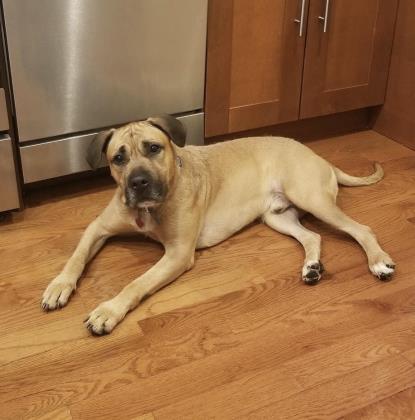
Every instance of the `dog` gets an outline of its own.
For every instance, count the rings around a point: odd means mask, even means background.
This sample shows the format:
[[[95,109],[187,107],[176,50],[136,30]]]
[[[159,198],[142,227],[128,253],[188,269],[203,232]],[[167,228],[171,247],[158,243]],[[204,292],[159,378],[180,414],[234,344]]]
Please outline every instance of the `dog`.
[[[307,212],[353,237],[366,252],[370,271],[381,280],[390,280],[396,266],[391,258],[380,246],[370,228],[358,223],[343,213],[336,203],[338,184],[349,186],[371,185],[384,177],[380,164],[375,164],[375,171],[371,176],[361,177],[350,176],[332,165],[302,144],[292,139],[276,137],[259,137],[243,138],[211,145],[185,147],[186,131],[181,122],[172,116],[164,115],[101,132],[94,139],[89,147],[87,159],[92,168],[97,168],[106,153],[112,176],[117,184],[115,194],[107,207],[86,229],[76,249],[60,273],[46,288],[41,305],[46,312],[66,305],[86,265],[97,253],[110,236],[134,231],[146,235],[160,242],[165,248],[165,254],[152,268],[129,284],[115,297],[102,303],[90,313],[85,323],[87,328],[95,335],[110,333],[119,322],[145,298],[174,280],[194,265],[195,250],[220,243],[245,226],[259,218],[272,229],[295,238],[303,245],[305,253],[302,278],[304,284],[313,285],[320,280],[323,268],[320,258],[320,235],[305,228],[300,222],[301,215]]]

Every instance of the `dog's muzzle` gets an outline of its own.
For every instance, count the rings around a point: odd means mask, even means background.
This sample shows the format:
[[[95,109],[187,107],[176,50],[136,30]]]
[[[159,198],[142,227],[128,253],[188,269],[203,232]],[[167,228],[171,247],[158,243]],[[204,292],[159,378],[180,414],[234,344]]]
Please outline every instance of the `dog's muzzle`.
[[[164,196],[164,189],[162,183],[155,180],[149,172],[142,170],[135,170],[137,171],[132,171],[128,178],[125,192],[126,204],[128,207],[133,208],[143,206],[147,207],[159,204],[162,200]]]

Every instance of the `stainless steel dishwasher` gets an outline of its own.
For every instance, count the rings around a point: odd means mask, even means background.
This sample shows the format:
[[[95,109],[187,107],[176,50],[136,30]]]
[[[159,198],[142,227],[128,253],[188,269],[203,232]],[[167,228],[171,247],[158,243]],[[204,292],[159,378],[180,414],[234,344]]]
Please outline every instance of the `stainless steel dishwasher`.
[[[101,128],[118,125],[160,113],[169,113],[179,116],[187,124],[190,143],[203,144],[203,120],[207,11],[207,0],[3,0],[3,9],[11,84],[24,181],[27,183],[87,170],[84,154],[90,140]]]

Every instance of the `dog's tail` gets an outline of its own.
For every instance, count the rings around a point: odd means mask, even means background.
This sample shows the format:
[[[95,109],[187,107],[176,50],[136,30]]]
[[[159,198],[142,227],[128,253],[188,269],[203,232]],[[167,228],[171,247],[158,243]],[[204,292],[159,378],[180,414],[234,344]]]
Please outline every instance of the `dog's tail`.
[[[333,166],[333,167],[338,183],[345,186],[361,186],[374,184],[383,178],[384,172],[380,164],[375,162],[375,172],[369,176],[363,177],[358,177],[349,175],[337,168]]]

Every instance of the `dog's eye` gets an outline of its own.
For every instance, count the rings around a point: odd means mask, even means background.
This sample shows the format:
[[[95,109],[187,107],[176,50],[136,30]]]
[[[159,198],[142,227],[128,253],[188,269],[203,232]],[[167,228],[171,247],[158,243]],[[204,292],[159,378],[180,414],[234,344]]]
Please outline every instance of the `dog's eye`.
[[[161,146],[157,144],[151,144],[150,147],[150,152],[153,154],[155,154],[159,152],[161,148]]]
[[[120,165],[124,163],[124,156],[122,154],[118,154],[114,156],[112,160],[114,164]]]

